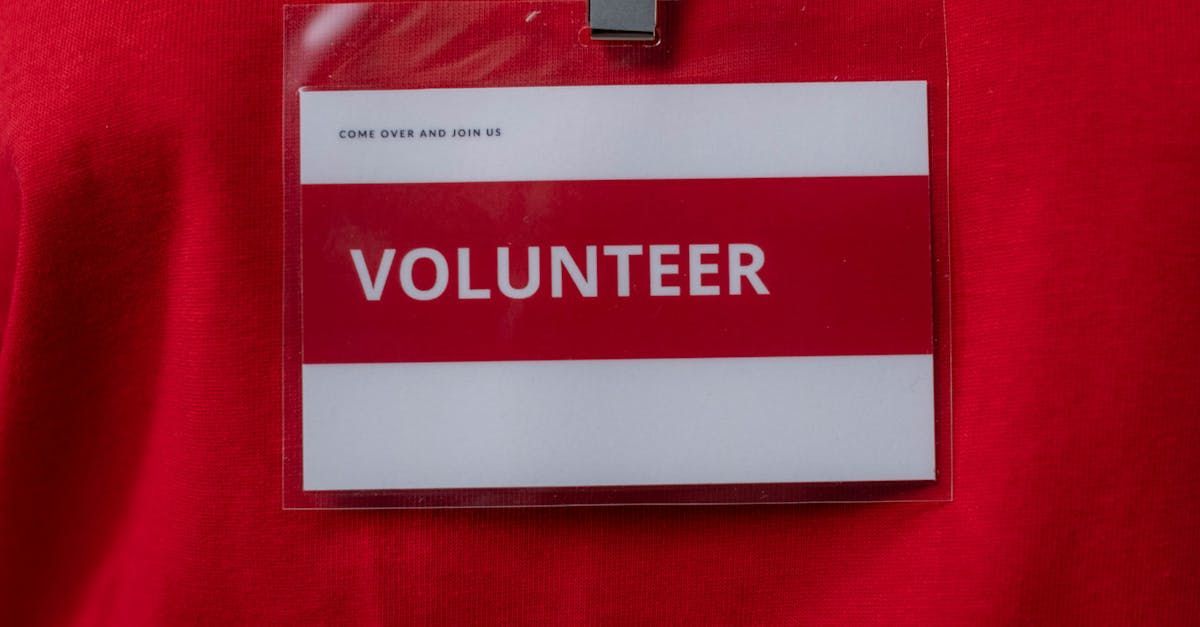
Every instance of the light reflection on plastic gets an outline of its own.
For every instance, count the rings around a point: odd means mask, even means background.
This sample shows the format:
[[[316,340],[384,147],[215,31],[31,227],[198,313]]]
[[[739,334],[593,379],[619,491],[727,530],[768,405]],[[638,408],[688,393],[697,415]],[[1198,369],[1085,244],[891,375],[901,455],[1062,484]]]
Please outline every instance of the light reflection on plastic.
[[[313,18],[304,31],[302,39],[302,47],[308,53],[328,46],[347,32],[354,24],[368,9],[370,5],[365,3],[357,4],[335,4],[322,7]]]

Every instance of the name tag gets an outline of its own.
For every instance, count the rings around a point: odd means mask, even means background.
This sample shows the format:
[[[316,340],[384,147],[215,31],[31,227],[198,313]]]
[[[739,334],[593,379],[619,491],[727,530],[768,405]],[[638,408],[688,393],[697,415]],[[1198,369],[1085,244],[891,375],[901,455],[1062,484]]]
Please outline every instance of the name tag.
[[[300,268],[300,400],[293,418],[300,433],[303,491],[396,491],[908,481],[934,480],[933,285],[926,84],[922,81],[496,88],[301,92],[299,99],[299,226]]]

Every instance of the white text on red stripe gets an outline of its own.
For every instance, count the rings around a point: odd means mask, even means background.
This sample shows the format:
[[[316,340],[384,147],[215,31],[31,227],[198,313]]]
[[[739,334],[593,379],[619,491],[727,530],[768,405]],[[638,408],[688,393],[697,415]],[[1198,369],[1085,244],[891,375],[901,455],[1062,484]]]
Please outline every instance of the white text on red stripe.
[[[564,246],[550,246],[548,258],[549,287],[552,298],[563,298],[565,287],[564,275],[581,297],[597,297],[603,289],[624,298],[631,295],[631,258],[647,256],[645,290],[651,296],[685,296],[685,287],[670,284],[670,277],[681,274],[682,266],[687,276],[686,296],[742,295],[746,285],[756,296],[770,293],[758,274],[765,263],[765,255],[759,246],[747,243],[725,244],[692,244],[685,247],[674,244],[585,246],[582,263]],[[540,246],[525,247],[525,259],[516,263],[527,264],[528,270],[520,281],[513,277],[510,246],[495,248],[496,274],[494,284],[472,284],[471,262],[472,248],[458,248],[450,256],[455,260],[456,296],[460,300],[491,299],[495,293],[514,300],[533,297],[543,286],[543,254]],[[451,270],[447,255],[433,248],[422,247],[408,250],[400,259],[397,279],[404,294],[413,300],[428,301],[444,296],[450,286]],[[384,249],[373,272],[361,249],[350,249],[350,255],[365,297],[369,301],[381,300],[397,255],[397,249]],[[415,273],[420,264],[432,268],[432,278],[419,285]],[[722,263],[726,280],[721,283]],[[428,279],[428,271],[421,275]]]

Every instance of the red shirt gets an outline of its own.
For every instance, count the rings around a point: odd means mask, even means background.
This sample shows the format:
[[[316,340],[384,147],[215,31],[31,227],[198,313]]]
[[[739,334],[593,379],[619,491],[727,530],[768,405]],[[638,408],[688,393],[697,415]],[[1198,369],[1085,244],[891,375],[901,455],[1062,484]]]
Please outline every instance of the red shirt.
[[[760,624],[906,624],[1111,623],[1186,624],[1200,616],[1200,330],[1200,5],[1188,0],[1128,4],[1064,1],[949,3],[947,18],[950,89],[950,192],[954,353],[954,499],[953,503],[543,510],[301,512],[280,510],[281,112],[281,10],[274,2],[0,4],[0,578],[0,610],[6,624],[221,624],[438,622]],[[761,11],[693,10],[680,3],[680,28],[698,29],[700,40],[738,36],[737,21],[766,19]]]

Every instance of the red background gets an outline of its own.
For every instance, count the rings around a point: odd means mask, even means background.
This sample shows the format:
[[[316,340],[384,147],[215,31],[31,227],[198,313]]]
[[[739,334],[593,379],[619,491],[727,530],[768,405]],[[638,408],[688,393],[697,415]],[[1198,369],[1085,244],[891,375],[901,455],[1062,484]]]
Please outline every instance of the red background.
[[[0,283],[10,295],[0,352],[0,608],[9,624],[195,624],[469,622],[579,623],[1186,624],[1200,616],[1200,486],[1200,200],[1200,6],[1191,0],[1033,2],[978,0],[948,6],[955,423],[955,499],[953,503],[707,508],[384,512],[280,511],[280,39],[280,7],[273,3],[4,3],[0,12]],[[765,2],[684,3],[693,74],[727,73],[734,57],[765,66],[791,61],[779,41],[749,51],[736,34],[774,16]],[[903,28],[910,14],[852,1],[843,7],[877,16],[865,29]],[[820,45],[797,37],[794,56],[821,63]],[[447,41],[430,35],[431,56]]]
[[[925,176],[900,177],[374,185],[304,185],[303,234],[304,363],[914,354],[932,354],[932,273],[929,181]],[[446,292],[431,301],[414,301],[403,292],[398,281],[400,258],[417,246],[434,248],[448,261]],[[586,265],[585,246],[596,246],[596,297],[584,298],[564,270],[562,297],[551,297],[549,250],[552,245],[564,245],[582,270]],[[727,244],[748,242],[762,247],[765,264],[757,274],[770,292],[761,296],[743,279],[741,295],[729,294]],[[529,246],[539,246],[539,290],[527,299],[509,299],[497,289],[496,246],[508,246],[514,286],[526,285]],[[720,295],[688,295],[688,244],[719,243],[720,252],[704,256],[703,262],[717,264],[717,271],[704,277],[705,285],[720,286]],[[648,251],[651,244],[676,244],[680,253],[662,257],[679,270],[662,281],[681,290],[679,297],[650,296]],[[369,282],[377,276],[384,248],[396,249],[379,301],[368,301],[348,250],[362,249]],[[629,258],[630,296],[617,297],[615,259],[601,253],[603,245],[642,245],[643,254]],[[457,248],[470,248],[471,286],[492,291],[489,299],[459,300]],[[427,289],[435,283],[432,261],[414,265],[414,284]]]

